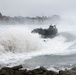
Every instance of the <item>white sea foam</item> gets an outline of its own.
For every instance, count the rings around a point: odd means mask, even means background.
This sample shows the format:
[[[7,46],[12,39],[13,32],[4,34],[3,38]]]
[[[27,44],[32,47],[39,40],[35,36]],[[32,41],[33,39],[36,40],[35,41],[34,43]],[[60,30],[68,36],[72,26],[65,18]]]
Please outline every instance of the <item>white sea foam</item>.
[[[15,52],[30,52],[41,48],[40,44],[40,40],[38,35],[34,34],[36,35],[30,33],[32,32],[26,28],[23,28],[19,27],[21,28],[17,27],[19,28],[15,27],[16,28],[13,27],[11,28],[4,28],[0,29],[0,52],[3,51],[4,52],[8,52],[6,51],[10,52],[8,51]]]
[[[18,26],[20,25],[15,26],[11,25],[13,26],[1,26],[0,29],[0,62],[1,62],[9,66],[14,65],[16,65],[22,63],[24,60],[29,58],[33,56],[44,55],[48,54],[47,55],[51,54],[56,55],[63,55],[72,54],[76,52],[75,49],[69,50],[69,46],[70,47],[72,48],[75,43],[75,38],[72,42],[71,40],[69,41],[65,41],[69,38],[66,36],[66,38],[63,34],[63,36],[59,34],[58,36],[52,39],[44,39],[40,38],[41,37],[37,34],[35,34],[31,33],[31,29],[30,29],[26,26]],[[44,41],[45,40],[45,43]]]

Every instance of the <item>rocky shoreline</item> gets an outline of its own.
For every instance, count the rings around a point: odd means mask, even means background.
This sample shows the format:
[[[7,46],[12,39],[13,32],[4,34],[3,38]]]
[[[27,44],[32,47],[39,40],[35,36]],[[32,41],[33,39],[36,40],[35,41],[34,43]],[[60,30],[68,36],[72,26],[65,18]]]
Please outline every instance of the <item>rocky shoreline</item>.
[[[56,72],[52,70],[48,70],[44,67],[42,66],[38,68],[32,70],[22,69],[24,67],[21,65],[17,65],[19,66],[9,67],[4,67],[0,69],[0,75],[76,75],[76,67],[73,68],[69,70],[63,70],[65,71],[61,70],[58,72]]]

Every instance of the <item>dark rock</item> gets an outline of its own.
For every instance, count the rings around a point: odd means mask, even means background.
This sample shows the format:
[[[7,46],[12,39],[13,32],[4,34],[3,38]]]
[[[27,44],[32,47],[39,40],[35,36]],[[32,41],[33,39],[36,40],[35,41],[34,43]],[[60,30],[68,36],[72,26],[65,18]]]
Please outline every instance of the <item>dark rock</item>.
[[[76,67],[75,67],[70,70],[72,70],[76,71]]]
[[[46,71],[48,72],[44,72],[43,75],[60,75],[56,72],[52,71]]]
[[[58,75],[58,73],[54,71],[51,70],[47,72],[50,74],[53,75]]]
[[[34,75],[32,71],[27,71],[27,75]]]
[[[16,70],[15,73],[15,75],[27,75],[26,71],[24,70]]]
[[[0,70],[0,75],[14,75],[14,71],[10,68],[9,67],[5,67]]]
[[[30,70],[24,69],[26,70],[20,70],[21,67],[22,69],[22,65],[18,65],[20,66],[11,67],[13,68],[7,67],[3,67],[5,68],[0,69],[0,75],[76,75],[76,68],[72,68],[71,70],[63,70],[65,71],[61,70],[60,69],[59,73],[51,70],[47,70],[46,68],[41,66],[40,68],[32,69],[34,70]]]
[[[0,20],[2,18],[2,14],[0,12]]]
[[[32,70],[33,73],[38,74],[42,74],[43,72],[47,72],[47,69],[46,68],[41,66],[42,67]]]
[[[47,72],[47,69],[46,68],[41,66],[41,67],[36,69],[30,70],[26,73],[28,73],[28,75],[43,75],[44,72]]]
[[[41,35],[41,37],[46,38],[52,38],[56,36],[58,32],[58,31],[55,25],[54,26],[50,25],[48,29],[37,28],[32,31],[32,33],[37,33]]]
[[[40,69],[44,71],[45,72],[49,71],[45,68],[46,67],[41,66],[40,65]]]
[[[22,65],[19,65],[11,68],[14,70],[20,70],[18,69],[22,68],[24,67]]]
[[[76,71],[72,71],[68,70],[69,71],[59,71],[59,75],[76,75]]]

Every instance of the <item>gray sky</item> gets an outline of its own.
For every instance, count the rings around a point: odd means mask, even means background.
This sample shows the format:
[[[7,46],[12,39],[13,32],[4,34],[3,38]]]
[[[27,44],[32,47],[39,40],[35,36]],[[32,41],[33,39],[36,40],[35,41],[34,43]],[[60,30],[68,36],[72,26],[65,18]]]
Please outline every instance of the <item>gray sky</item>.
[[[61,14],[72,13],[76,13],[76,0],[0,0],[0,11],[3,15],[12,16],[50,16],[56,14],[60,15]]]

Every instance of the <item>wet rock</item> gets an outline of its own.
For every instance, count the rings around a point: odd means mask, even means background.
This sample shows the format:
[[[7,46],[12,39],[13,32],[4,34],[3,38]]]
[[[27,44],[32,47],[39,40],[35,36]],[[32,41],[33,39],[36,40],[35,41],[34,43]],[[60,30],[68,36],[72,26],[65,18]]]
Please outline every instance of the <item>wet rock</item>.
[[[16,70],[15,73],[15,75],[27,75],[26,71],[24,70]]]
[[[0,70],[0,75],[14,75],[14,71],[10,68],[9,67],[5,67]]]
[[[20,70],[18,69],[22,68],[24,67],[22,65],[19,65],[11,68],[14,70]]]
[[[33,75],[35,74],[31,71],[27,71],[27,75]]]
[[[58,75],[58,73],[53,71],[49,71],[44,67],[40,66],[42,67],[35,69],[28,72],[28,75]]]
[[[72,68],[71,70],[63,70],[65,71],[61,70],[59,72],[51,71],[53,70],[48,70],[44,67],[42,66],[39,68],[38,68],[31,70],[26,70],[28,69],[23,70],[19,69],[22,68],[22,65],[18,65],[20,66],[11,67],[13,68],[7,67],[3,67],[5,68],[0,69],[0,75],[76,75],[76,68]]]
[[[45,72],[49,71],[45,68],[46,67],[41,66],[40,65],[40,69],[44,71]]]
[[[75,67],[70,70],[76,71],[76,67]]]
[[[42,74],[43,72],[47,72],[47,69],[46,68],[41,66],[42,67],[32,70],[32,73],[38,74]]]
[[[44,72],[43,75],[60,75],[56,72],[52,71],[46,71],[48,72]]]
[[[32,30],[32,33],[37,33],[41,35],[41,37],[46,38],[52,38],[56,36],[58,32],[58,30],[54,24],[54,26],[50,25],[48,29],[37,28]]]
[[[50,70],[52,71],[48,71],[49,74],[54,75],[58,75],[58,73],[54,71]]]
[[[59,71],[59,75],[76,75],[76,71],[72,71],[68,70],[69,71]]]

